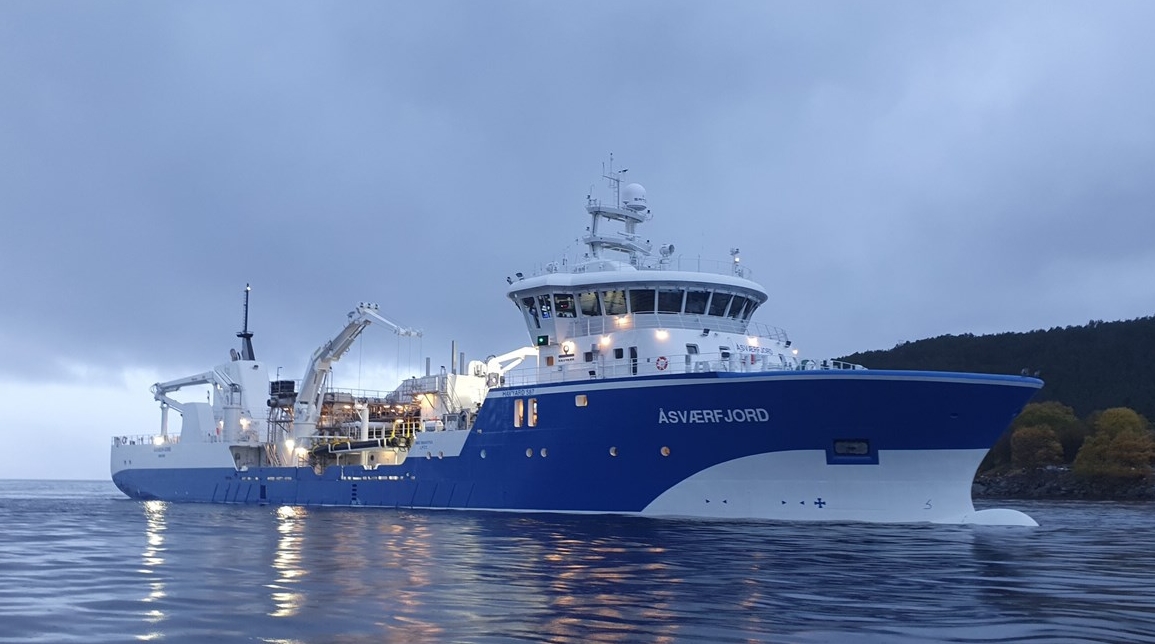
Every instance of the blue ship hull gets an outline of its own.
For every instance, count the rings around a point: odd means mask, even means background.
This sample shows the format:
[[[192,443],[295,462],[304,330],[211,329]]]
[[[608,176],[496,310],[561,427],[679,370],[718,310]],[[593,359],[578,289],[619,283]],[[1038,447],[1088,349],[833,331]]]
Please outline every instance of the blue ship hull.
[[[721,372],[572,382],[490,390],[471,431],[422,433],[443,435],[425,446],[457,445],[448,451],[426,449],[420,441],[399,465],[331,466],[321,473],[305,467],[185,467],[171,460],[148,462],[144,447],[129,467],[114,467],[113,482],[130,498],[193,502],[658,514],[842,520],[955,521],[970,511],[970,484],[979,461],[1043,383],[1033,378],[952,373],[826,370],[746,374]],[[516,401],[536,401],[536,426],[514,426]]]

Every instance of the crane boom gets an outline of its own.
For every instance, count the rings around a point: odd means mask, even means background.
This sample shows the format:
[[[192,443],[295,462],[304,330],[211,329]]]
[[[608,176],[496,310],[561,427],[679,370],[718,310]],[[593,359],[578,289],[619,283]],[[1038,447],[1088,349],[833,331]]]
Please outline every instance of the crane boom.
[[[333,363],[339,360],[349,349],[360,334],[375,320],[383,324],[399,336],[418,337],[422,335],[421,331],[401,326],[378,314],[379,306],[373,303],[360,302],[348,315],[346,326],[335,336],[315,351],[304,373],[294,409],[293,436],[299,440],[312,435],[319,418],[326,384],[331,373]]]
[[[182,378],[152,385],[151,390],[154,395],[154,399],[180,412],[184,409],[183,404],[171,398],[167,394],[181,389],[187,386],[213,384],[217,383],[217,374],[214,370]]]

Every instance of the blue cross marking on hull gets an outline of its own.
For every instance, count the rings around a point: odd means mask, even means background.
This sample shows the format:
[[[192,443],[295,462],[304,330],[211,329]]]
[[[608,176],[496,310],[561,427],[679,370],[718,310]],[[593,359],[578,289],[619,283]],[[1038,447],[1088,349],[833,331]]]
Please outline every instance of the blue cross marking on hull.
[[[827,502],[823,501],[821,497],[819,497],[814,503],[819,509],[823,508],[826,504]]]

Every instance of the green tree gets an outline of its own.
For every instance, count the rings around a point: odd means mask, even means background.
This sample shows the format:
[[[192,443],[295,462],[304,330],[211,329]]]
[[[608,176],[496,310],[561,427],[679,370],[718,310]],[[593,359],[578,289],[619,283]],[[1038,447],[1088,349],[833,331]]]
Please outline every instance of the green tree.
[[[1095,432],[1086,440],[1075,459],[1074,470],[1077,475],[1089,479],[1117,481],[1139,479],[1152,474],[1152,463],[1155,459],[1155,439],[1148,428],[1146,419],[1129,408],[1111,408],[1097,415],[1094,421]]]
[[[1090,432],[1088,425],[1079,420],[1072,408],[1056,401],[1028,404],[1012,424],[1014,429],[1030,426],[1044,426],[1053,430],[1062,447],[1063,462],[1072,463],[1084,441]]]
[[[1117,436],[1121,433],[1142,433],[1148,429],[1148,423],[1145,418],[1130,408],[1122,407],[1117,407],[1103,411],[1095,417],[1093,425],[1096,433],[1104,433],[1112,437]]]
[[[1049,465],[1055,465],[1063,462],[1063,449],[1055,431],[1046,425],[1034,425],[1018,428],[1012,435],[1011,442],[1013,465],[1027,469],[1035,469]]]
[[[1026,427],[1045,427],[1052,430],[1060,443],[1062,451],[1062,462],[1072,463],[1089,432],[1088,426],[1079,419],[1072,408],[1055,401],[1028,404],[991,449],[980,467],[981,472],[1014,463],[1012,440],[1015,432]]]

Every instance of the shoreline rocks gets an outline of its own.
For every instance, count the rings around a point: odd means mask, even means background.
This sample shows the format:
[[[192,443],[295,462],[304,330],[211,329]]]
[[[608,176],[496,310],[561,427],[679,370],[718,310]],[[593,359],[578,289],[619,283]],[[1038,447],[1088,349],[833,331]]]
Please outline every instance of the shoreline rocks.
[[[979,498],[1112,500],[1125,501],[1155,500],[1155,481],[1149,478],[1126,481],[1090,481],[1077,477],[1067,467],[1051,467],[1034,470],[1012,470],[1001,472],[991,472],[979,474],[972,485],[972,496]]]

